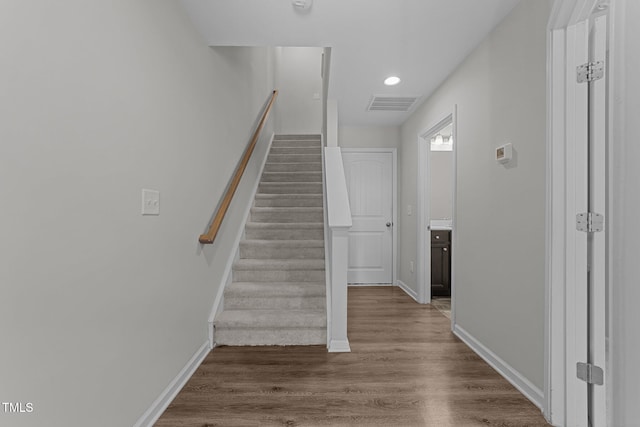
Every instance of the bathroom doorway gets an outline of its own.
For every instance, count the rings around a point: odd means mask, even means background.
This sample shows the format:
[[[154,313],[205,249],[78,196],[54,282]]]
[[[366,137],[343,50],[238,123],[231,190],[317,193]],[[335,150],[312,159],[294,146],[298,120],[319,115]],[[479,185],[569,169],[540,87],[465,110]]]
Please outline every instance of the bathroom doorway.
[[[452,304],[454,293],[453,277],[455,222],[455,185],[456,149],[455,110],[419,135],[419,145],[418,217],[419,221],[418,250],[418,299],[420,303],[430,303],[448,317],[453,320]]]

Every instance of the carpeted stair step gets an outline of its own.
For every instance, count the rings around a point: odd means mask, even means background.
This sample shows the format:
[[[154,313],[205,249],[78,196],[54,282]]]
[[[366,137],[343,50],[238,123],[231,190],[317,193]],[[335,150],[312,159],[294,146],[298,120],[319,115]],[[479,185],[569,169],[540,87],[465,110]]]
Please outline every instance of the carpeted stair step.
[[[257,194],[255,200],[254,206],[257,207],[323,207],[323,196],[319,194]]]
[[[296,323],[317,323],[318,325],[308,326],[290,326],[286,327],[276,326],[269,326],[269,322],[273,316],[260,315],[258,311],[236,310],[222,313],[215,325],[216,330],[215,335],[217,345],[244,346],[283,345],[319,345],[326,344],[326,314],[323,326],[318,326],[321,322],[305,322],[301,321]],[[256,326],[247,322],[238,322],[237,319],[246,319],[245,312],[249,312],[250,319],[255,319],[255,323],[262,323],[266,325]],[[309,317],[313,314],[306,311],[299,311],[304,316]],[[287,311],[287,315],[282,317],[290,321],[293,316]],[[267,314],[272,315],[279,312],[271,310],[265,310]],[[278,326],[282,321],[275,321]]]
[[[270,151],[270,155],[314,155],[321,154],[321,150],[319,146],[317,147],[272,147]]]
[[[272,143],[272,148],[293,147],[316,147],[321,148],[321,140],[274,140]]]
[[[287,223],[316,222],[323,222],[323,209],[318,207],[253,207],[251,210],[251,222]]]
[[[322,183],[322,171],[297,171],[295,172],[264,172],[261,178],[261,182],[311,182]]]
[[[324,223],[320,222],[312,223],[262,223],[248,222],[245,227],[245,238],[259,240],[311,240],[324,239]]]
[[[322,282],[278,283],[264,282],[260,283],[246,282],[234,282],[225,290],[224,299],[225,310],[298,310],[303,309],[324,310],[326,305],[326,284]]]
[[[240,258],[245,259],[324,259],[324,240],[243,240],[240,244]]]
[[[215,336],[217,345],[303,345],[326,344],[326,310],[226,310],[215,320]]]
[[[248,259],[240,259],[233,265],[233,282],[317,282],[325,280],[324,259],[304,260],[297,259],[277,260]]]
[[[311,162],[321,162],[322,157],[320,151],[316,154],[269,154],[267,158],[267,163],[295,163],[302,162],[306,163]]]
[[[258,194],[322,194],[322,183],[311,183],[305,182],[301,183],[297,182],[260,182],[258,190]]]
[[[317,162],[310,162],[282,163],[274,162],[276,163],[266,163],[265,166],[264,172],[306,172],[304,171],[313,172],[322,172],[322,165],[319,161]]]
[[[274,137],[274,140],[278,141],[291,140],[311,140],[320,141],[321,139],[321,135],[317,134],[279,134]]]

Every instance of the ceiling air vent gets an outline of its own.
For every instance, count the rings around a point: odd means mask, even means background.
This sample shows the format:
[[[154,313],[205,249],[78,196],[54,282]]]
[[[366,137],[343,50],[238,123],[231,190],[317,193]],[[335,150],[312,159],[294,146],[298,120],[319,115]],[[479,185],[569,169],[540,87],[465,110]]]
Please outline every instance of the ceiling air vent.
[[[386,111],[407,112],[413,107],[419,98],[420,97],[401,97],[379,96],[373,96],[367,108],[367,111]]]

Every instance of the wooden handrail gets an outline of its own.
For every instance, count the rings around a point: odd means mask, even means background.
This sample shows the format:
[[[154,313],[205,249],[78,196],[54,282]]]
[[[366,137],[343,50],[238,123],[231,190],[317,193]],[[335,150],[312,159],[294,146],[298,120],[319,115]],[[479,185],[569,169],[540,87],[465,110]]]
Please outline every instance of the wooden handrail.
[[[247,148],[241,161],[237,167],[231,182],[208,230],[205,234],[200,235],[199,240],[200,244],[212,244],[218,232],[227,211],[254,149],[266,121],[276,98],[278,94],[278,90],[274,90],[270,100]]]

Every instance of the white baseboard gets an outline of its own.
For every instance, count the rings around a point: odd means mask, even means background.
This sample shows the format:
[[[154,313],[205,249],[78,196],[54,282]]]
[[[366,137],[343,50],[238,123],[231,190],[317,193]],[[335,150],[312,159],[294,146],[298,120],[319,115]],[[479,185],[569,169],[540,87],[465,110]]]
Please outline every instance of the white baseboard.
[[[208,319],[208,324],[210,347],[212,350],[215,346],[215,336],[214,321],[223,304],[224,289],[232,282],[232,270],[234,262],[239,258],[239,245],[244,235],[245,225],[249,217],[251,209],[253,205],[260,181],[269,153],[272,144],[276,133],[272,133],[264,157],[261,161],[260,170],[253,185],[249,200],[245,208],[242,225],[239,229],[233,246],[236,250],[231,252],[226,264],[222,279]]]
[[[398,279],[396,283],[397,283],[397,286],[401,289],[408,295],[417,302],[418,302],[418,297],[417,292],[412,289],[405,284],[405,283]]]
[[[178,374],[169,384],[167,387],[158,397],[134,425],[134,427],[152,427],[183,387],[203,361],[210,351],[210,346],[207,340],[192,357]]]
[[[328,348],[328,352],[332,353],[341,352],[351,352],[350,345],[348,340],[331,340],[331,341]]]
[[[391,283],[348,283],[347,286],[350,287],[389,287],[394,285]]]
[[[507,363],[486,347],[470,334],[458,325],[454,325],[453,333],[459,338],[477,354],[513,385],[517,389],[542,411],[544,402],[543,392]]]

